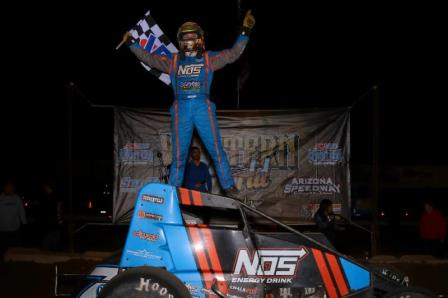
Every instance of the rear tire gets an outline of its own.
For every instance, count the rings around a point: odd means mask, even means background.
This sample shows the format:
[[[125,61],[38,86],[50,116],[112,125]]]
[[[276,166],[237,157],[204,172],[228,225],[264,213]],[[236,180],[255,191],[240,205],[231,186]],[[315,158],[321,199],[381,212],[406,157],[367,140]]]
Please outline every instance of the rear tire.
[[[182,282],[177,277],[163,269],[144,266],[146,267],[141,267],[131,268],[122,273],[120,273],[104,286],[100,292],[98,298],[119,298],[123,297],[136,298],[190,298],[191,296],[188,290]]]

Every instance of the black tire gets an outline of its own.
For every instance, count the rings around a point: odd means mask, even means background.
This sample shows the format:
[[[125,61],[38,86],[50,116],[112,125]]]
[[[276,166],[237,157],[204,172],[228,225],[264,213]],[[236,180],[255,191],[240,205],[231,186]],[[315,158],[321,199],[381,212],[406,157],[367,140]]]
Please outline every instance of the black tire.
[[[425,289],[414,287],[402,287],[404,288],[399,288],[395,290],[384,295],[382,298],[436,298],[437,296],[433,293]]]
[[[120,273],[116,276],[102,288],[98,297],[101,298],[119,298],[123,297],[136,298],[190,298],[191,296],[188,290],[182,282],[177,277],[163,269],[151,267],[137,267],[129,269],[122,273]]]

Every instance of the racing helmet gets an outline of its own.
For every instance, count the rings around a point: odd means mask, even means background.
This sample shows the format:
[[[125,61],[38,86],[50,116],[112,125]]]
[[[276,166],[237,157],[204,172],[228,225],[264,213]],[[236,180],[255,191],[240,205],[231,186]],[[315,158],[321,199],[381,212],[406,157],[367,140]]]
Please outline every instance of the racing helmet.
[[[190,53],[196,53],[199,55],[203,52],[205,47],[204,40],[204,32],[198,24],[194,22],[186,22],[179,27],[177,34],[177,38],[180,52],[187,55]]]

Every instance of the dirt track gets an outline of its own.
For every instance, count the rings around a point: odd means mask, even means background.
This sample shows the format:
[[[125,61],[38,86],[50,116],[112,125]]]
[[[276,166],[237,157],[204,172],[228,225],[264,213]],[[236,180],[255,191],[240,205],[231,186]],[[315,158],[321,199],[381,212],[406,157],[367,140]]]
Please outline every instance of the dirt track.
[[[425,288],[429,289],[435,293],[444,295],[448,297],[448,264],[419,264],[401,263],[393,264],[393,266],[410,277],[411,285]]]
[[[0,286],[2,290],[0,297],[11,298],[21,298],[54,297],[54,282],[55,272],[54,265],[44,264],[40,264],[29,262],[8,262],[0,264]],[[57,264],[60,271],[70,273],[87,273],[96,263],[92,261],[78,260],[73,260],[71,261]]]

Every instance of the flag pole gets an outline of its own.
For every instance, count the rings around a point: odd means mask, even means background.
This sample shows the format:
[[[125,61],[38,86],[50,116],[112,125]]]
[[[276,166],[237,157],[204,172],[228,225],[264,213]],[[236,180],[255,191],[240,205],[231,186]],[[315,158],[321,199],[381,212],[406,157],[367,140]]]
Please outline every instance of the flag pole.
[[[118,50],[125,42],[125,40],[122,40],[115,48],[115,50]]]
[[[116,46],[115,50],[118,50],[128,39],[129,38],[131,37],[131,34],[128,30],[124,35],[122,41]]]

